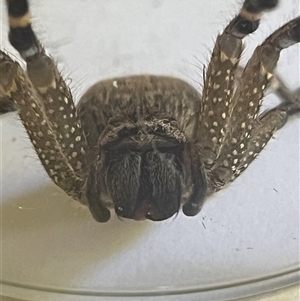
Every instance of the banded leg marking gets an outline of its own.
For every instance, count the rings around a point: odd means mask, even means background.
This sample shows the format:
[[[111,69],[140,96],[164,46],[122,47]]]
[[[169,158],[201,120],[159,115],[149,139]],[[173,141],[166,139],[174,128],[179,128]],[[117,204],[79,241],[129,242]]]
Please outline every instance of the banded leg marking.
[[[291,104],[284,103],[270,111],[269,113],[258,116],[260,106],[266,89],[271,81],[274,77],[274,72],[281,50],[289,47],[300,41],[300,16],[284,25],[267,38],[255,51],[245,68],[238,86],[232,101],[232,105],[230,113],[230,121],[229,128],[232,130],[226,134],[226,144],[222,149],[222,155],[218,159],[218,163],[215,168],[216,170],[225,166],[230,166],[232,170],[232,181],[241,171],[237,172],[242,165],[244,170],[249,165],[247,151],[250,147],[251,151],[251,155],[259,153],[265,146],[275,131],[281,127],[286,122],[285,117],[299,109],[299,104],[295,102]],[[258,126],[262,121],[265,126]],[[254,141],[255,150],[251,149]],[[287,112],[289,107],[292,112]],[[261,130],[262,134],[257,133]],[[260,143],[258,139],[262,139]]]
[[[15,95],[17,100],[15,104],[18,108],[22,121],[28,132],[32,141],[35,140],[31,133],[38,133],[52,145],[52,149],[55,153],[57,160],[61,164],[60,168],[65,170],[61,172],[62,177],[66,174],[74,180],[73,189],[78,185],[77,181],[84,182],[85,178],[84,165],[84,156],[86,149],[86,142],[81,128],[81,124],[76,112],[71,93],[56,67],[52,59],[46,55],[44,50],[32,29],[29,10],[28,1],[24,0],[6,0],[9,17],[9,23],[10,29],[9,38],[11,43],[20,54],[27,64],[27,75],[22,74],[18,66],[18,75],[15,81],[20,87],[20,92],[24,94],[28,93],[33,94],[22,100]],[[53,178],[53,169],[49,169],[48,159],[41,157],[41,160],[50,177]],[[55,181],[60,187],[65,185],[59,181],[65,181],[56,176]],[[43,119],[33,121],[37,113]],[[29,129],[27,125],[34,122],[34,128]],[[41,147],[38,148],[34,145],[38,153]],[[44,127],[48,128],[44,133]],[[71,191],[67,188],[66,192]]]
[[[222,34],[218,36],[216,42],[208,68],[206,78],[204,85],[203,96],[201,105],[202,117],[200,121],[198,139],[204,147],[204,155],[207,159],[206,164],[209,164],[217,158],[224,142],[228,126],[227,124],[229,119],[231,104],[235,88],[235,75],[243,48],[242,39],[249,34],[253,32],[258,28],[260,19],[264,11],[275,7],[278,1],[264,1],[246,0],[238,16],[233,19],[227,26]]]

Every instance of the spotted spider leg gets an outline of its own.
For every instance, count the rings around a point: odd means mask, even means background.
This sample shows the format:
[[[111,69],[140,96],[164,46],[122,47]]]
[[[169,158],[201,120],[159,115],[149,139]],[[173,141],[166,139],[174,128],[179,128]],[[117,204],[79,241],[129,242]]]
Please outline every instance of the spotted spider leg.
[[[27,68],[26,72],[4,52],[0,52],[0,66],[2,75],[0,81],[0,104],[8,105],[11,101],[17,110],[40,160],[52,180],[65,191],[76,199],[80,199],[85,180],[84,165],[84,156],[86,144],[81,125],[74,106],[71,93],[52,60],[46,53],[32,30],[28,4],[25,0],[6,0],[10,25],[9,39],[11,44],[26,62]]]
[[[231,181],[241,174],[265,146],[272,136],[274,132],[284,126],[289,116],[300,110],[300,104],[299,95],[295,94],[291,95],[285,86],[281,83],[279,92],[286,100],[282,103],[269,111],[259,115],[260,106],[266,89],[274,77],[275,68],[278,61],[281,50],[300,42],[300,16],[284,25],[267,38],[261,45],[257,47],[251,58],[245,68],[239,84],[232,100],[232,105],[229,112],[229,122],[228,127],[231,131],[227,131],[225,138],[225,142],[221,150],[221,154],[217,160],[217,166],[214,171],[218,172],[218,168],[223,168],[230,165],[231,171]]]
[[[213,188],[224,185],[224,177],[227,177],[228,172],[229,162],[225,161],[223,171],[219,166],[218,173],[212,173],[215,167],[216,160],[220,156],[221,150],[225,140],[226,133],[229,129],[228,125],[230,117],[230,112],[232,105],[232,99],[235,91],[236,81],[235,75],[236,75],[239,62],[243,49],[242,41],[244,37],[253,32],[258,28],[261,17],[264,11],[274,8],[278,2],[277,0],[269,1],[264,1],[246,0],[239,14],[230,22],[221,35],[218,36],[212,54],[205,78],[201,106],[201,115],[200,124],[198,130],[198,141],[202,148],[202,155],[206,167],[208,180]]]

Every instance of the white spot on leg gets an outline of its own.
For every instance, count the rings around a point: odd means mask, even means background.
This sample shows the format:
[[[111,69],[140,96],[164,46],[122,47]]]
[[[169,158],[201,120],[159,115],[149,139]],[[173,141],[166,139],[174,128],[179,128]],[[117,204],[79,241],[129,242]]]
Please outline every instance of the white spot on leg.
[[[79,161],[77,161],[76,169],[81,169],[82,167],[82,163]]]
[[[229,164],[228,160],[224,160],[223,163],[224,166],[227,167],[229,166]]]
[[[222,51],[220,53],[220,58],[221,62],[224,62],[230,58]]]

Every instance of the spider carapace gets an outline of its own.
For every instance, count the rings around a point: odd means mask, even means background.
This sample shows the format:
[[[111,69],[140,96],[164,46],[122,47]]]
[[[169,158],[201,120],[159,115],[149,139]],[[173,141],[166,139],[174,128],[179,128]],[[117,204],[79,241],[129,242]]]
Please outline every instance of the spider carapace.
[[[138,220],[149,219],[155,221],[167,219],[177,213],[181,209],[186,216],[194,216],[198,214],[206,198],[213,193],[221,189],[241,174],[260,152],[272,136],[274,132],[284,126],[290,116],[300,110],[299,91],[290,92],[274,72],[281,50],[300,42],[300,17],[293,19],[271,34],[255,51],[245,67],[238,67],[243,48],[243,39],[258,29],[262,13],[278,6],[277,0],[245,0],[239,13],[217,37],[205,77],[202,94],[187,83],[177,78],[147,75],[132,76],[101,81],[90,88],[82,97],[78,106],[74,106],[71,92],[50,56],[48,56],[31,27],[28,0],[6,0],[9,19],[9,39],[11,44],[20,54],[27,66],[25,70],[4,51],[0,51],[0,109],[2,114],[11,111],[17,111],[39,158],[50,178],[70,196],[88,206],[95,220],[106,223],[110,218],[110,209],[114,209],[118,216]],[[275,92],[281,96],[281,104],[261,114],[259,109],[266,90],[272,85],[276,87]]]

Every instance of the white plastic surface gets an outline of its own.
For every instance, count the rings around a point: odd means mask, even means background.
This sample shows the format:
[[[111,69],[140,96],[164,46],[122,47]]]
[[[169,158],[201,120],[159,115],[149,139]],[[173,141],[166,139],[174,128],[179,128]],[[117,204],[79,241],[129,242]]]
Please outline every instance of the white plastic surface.
[[[100,224],[94,221],[88,211],[69,198],[48,179],[36,156],[16,115],[11,114],[0,117],[1,149],[1,253],[2,295],[33,300],[103,300],[110,300],[108,296],[136,295],[137,301],[144,294],[155,296],[148,299],[165,300],[161,295],[179,294],[167,300],[218,300],[238,298],[288,285],[299,281],[299,118],[293,118],[283,129],[279,131],[254,163],[230,187],[211,198],[197,217],[189,218],[180,213],[177,218],[158,223],[118,220],[115,216],[106,224]],[[202,81],[199,67],[206,63],[216,35],[239,9],[241,1],[159,0],[86,0],[82,1],[60,0],[44,1],[31,1],[35,28],[48,51],[57,61],[64,75],[68,77],[76,98],[95,81],[113,76],[146,73],[173,75],[184,79],[197,87]],[[275,29],[299,13],[299,0],[284,0],[277,10],[265,15],[258,31],[246,40],[247,45],[243,61],[248,58],[256,45]],[[299,47],[295,46],[282,53],[278,71],[292,88],[299,86]],[[7,41],[5,7],[1,1],[1,21],[3,28],[1,45],[14,53]],[[274,104],[275,98],[269,97],[269,102]]]

